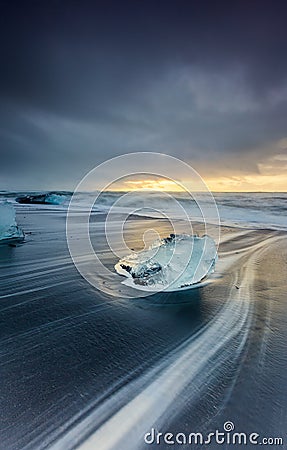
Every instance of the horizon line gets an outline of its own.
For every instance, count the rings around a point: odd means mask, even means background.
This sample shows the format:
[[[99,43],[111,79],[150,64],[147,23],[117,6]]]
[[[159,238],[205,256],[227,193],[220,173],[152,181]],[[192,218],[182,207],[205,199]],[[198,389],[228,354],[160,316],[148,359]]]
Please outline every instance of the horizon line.
[[[63,189],[25,189],[9,190],[5,189],[0,191],[0,195],[7,193],[35,192],[51,192],[55,193],[56,192],[71,193],[75,192],[73,190]],[[144,189],[133,189],[129,190],[123,189],[119,189],[115,190],[111,189],[106,189],[101,192],[111,192],[115,193],[120,192],[147,192],[151,191],[154,192],[179,193],[188,193],[188,190],[184,190],[178,191],[178,190]],[[268,193],[272,194],[281,193],[287,193],[287,190],[284,191],[280,190],[276,191],[272,190],[273,191],[261,190],[240,190],[242,191],[236,190],[233,191],[229,190],[228,191],[222,190],[215,190],[207,189],[212,193]],[[89,191],[82,191],[82,193],[86,193],[99,192],[98,190],[94,189]],[[196,192],[207,192],[205,191],[193,191]]]

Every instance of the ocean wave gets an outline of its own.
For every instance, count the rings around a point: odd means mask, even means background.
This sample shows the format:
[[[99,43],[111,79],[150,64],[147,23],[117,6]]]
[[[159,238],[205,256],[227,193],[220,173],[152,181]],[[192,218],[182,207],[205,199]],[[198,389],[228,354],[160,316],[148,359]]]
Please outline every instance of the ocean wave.
[[[186,213],[191,220],[202,222],[206,219],[207,223],[213,223],[211,214],[208,218],[203,216],[199,207],[191,195],[185,192],[167,193],[147,191],[137,191],[127,194],[127,192],[106,191],[101,193],[95,192],[86,192],[78,193],[73,196],[73,206],[78,208],[78,212],[87,211],[91,198],[96,200],[92,209],[92,213],[107,213],[111,210],[115,213],[122,213],[131,215],[158,218],[164,218],[163,210],[167,217],[186,220]],[[221,223],[225,225],[258,228],[282,229],[286,230],[287,193],[214,193],[214,198],[219,212]],[[29,203],[57,205],[61,205],[68,208],[69,200],[73,194],[68,191],[14,192],[0,191],[0,199],[16,202],[16,198],[28,197],[27,201],[21,201],[21,203]],[[212,207],[204,197],[201,201],[207,211],[212,211]],[[36,199],[40,196],[39,201]]]

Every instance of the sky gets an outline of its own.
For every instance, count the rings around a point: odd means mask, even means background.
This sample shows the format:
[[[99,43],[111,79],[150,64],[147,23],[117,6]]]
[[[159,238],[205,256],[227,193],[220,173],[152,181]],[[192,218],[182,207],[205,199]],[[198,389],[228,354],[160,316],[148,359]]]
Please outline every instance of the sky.
[[[168,1],[72,1],[6,1],[0,0],[0,147],[1,151],[0,190],[59,189],[73,190],[86,173],[109,158],[131,152],[159,152],[174,156],[190,164],[214,191],[287,191],[287,51],[286,2],[280,1]]]

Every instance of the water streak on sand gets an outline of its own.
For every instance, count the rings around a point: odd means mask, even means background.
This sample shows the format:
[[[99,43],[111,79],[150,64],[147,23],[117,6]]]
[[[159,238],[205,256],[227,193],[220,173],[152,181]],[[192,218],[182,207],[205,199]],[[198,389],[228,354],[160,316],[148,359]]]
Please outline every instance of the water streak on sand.
[[[239,273],[235,273],[228,300],[213,320],[168,355],[163,361],[159,361],[155,367],[140,377],[131,384],[123,388],[98,407],[55,444],[54,449],[68,449],[71,442],[80,442],[82,436],[89,434],[92,429],[99,428],[88,440],[81,445],[81,450],[90,450],[96,448],[107,450],[122,448],[133,450],[142,446],[144,434],[154,426],[159,427],[173,416],[175,410],[180,411],[184,402],[196,401],[202,390],[213,384],[215,380],[236,363],[244,349],[252,318],[252,287],[254,271],[254,261],[259,254],[249,250],[249,256]],[[257,244],[258,251],[263,248],[278,238],[272,238]],[[235,289],[234,285],[240,284],[240,289]]]
[[[1,370],[4,374],[1,395],[1,410],[5,412],[1,429],[1,440],[5,448],[45,449],[66,450],[81,446],[82,450],[98,448],[102,450],[140,448],[143,443],[143,436],[152,426],[165,427],[172,422],[180,432],[180,424],[195,424],[201,432],[203,425],[189,419],[194,411],[206,423],[210,420],[212,429],[217,417],[222,417],[234,396],[241,409],[236,416],[236,423],[242,418],[245,427],[246,402],[256,402],[259,429],[264,431],[267,419],[260,421],[263,401],[257,394],[261,384],[267,383],[269,388],[271,378],[277,376],[272,393],[265,402],[271,405],[276,417],[272,431],[274,435],[283,428],[284,417],[278,421],[278,411],[282,406],[285,378],[278,365],[285,367],[281,347],[286,341],[284,332],[279,333],[278,322],[285,331],[284,314],[277,316],[275,332],[272,314],[285,306],[282,300],[275,302],[273,293],[280,298],[284,269],[281,264],[286,258],[282,237],[286,240],[286,235],[276,231],[228,228],[223,231],[216,270],[209,282],[197,290],[176,294],[165,294],[162,305],[160,296],[134,301],[100,295],[86,284],[73,267],[65,246],[64,213],[47,212],[46,207],[34,214],[20,213],[19,219],[32,234],[27,236],[27,241],[22,247],[2,249],[1,260],[1,318],[3,322],[1,342]],[[129,235],[133,246],[138,245],[141,232],[150,222],[145,219],[136,221]],[[250,395],[237,381],[242,375],[244,369],[243,383],[250,383]],[[198,403],[205,395],[207,408],[198,413]],[[101,247],[103,242],[100,228],[92,229]],[[249,358],[250,343],[255,346],[256,358]],[[275,260],[278,274],[276,283],[271,279],[275,273],[272,266]],[[113,267],[114,259],[105,252],[105,260]],[[160,221],[158,229],[166,235],[165,225]],[[264,308],[264,304],[270,293],[270,299],[268,312]],[[223,384],[224,388],[217,399],[218,386]],[[278,347],[277,360],[272,357]],[[275,363],[279,376],[272,370]],[[262,277],[268,281],[262,288]],[[186,303],[174,305],[181,300]],[[270,410],[264,417],[270,417]],[[83,254],[83,264],[87,262]]]

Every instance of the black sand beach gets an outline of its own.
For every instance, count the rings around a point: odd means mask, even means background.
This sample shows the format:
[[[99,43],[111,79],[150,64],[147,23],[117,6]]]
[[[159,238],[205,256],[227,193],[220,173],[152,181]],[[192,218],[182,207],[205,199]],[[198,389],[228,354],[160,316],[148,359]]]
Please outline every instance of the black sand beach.
[[[286,233],[282,231],[243,229],[224,226],[216,271],[202,288],[176,293],[159,294],[145,298],[127,299],[112,297],[94,289],[78,273],[69,255],[65,235],[65,211],[56,208],[20,206],[18,210],[18,219],[27,233],[25,243],[17,247],[2,246],[0,250],[1,346],[1,414],[0,449],[72,449],[81,445],[83,449],[112,449],[123,450],[153,447],[144,443],[144,434],[154,428],[162,432],[181,433],[200,432],[204,434],[221,429],[226,421],[233,421],[236,431],[260,434],[259,441],[264,437],[285,437],[287,419],[286,296],[286,266],[287,256]],[[129,238],[133,247],[142,245],[141,237],[144,230],[155,224],[163,236],[168,234],[169,228],[165,222],[141,218],[135,221]],[[171,448],[162,441],[153,448]],[[97,230],[97,243],[102,238]],[[228,448],[226,443],[217,447]],[[201,444],[192,448],[205,448]],[[244,448],[254,448],[250,443]],[[191,448],[182,445],[175,448]],[[110,266],[117,262],[111,259]]]

